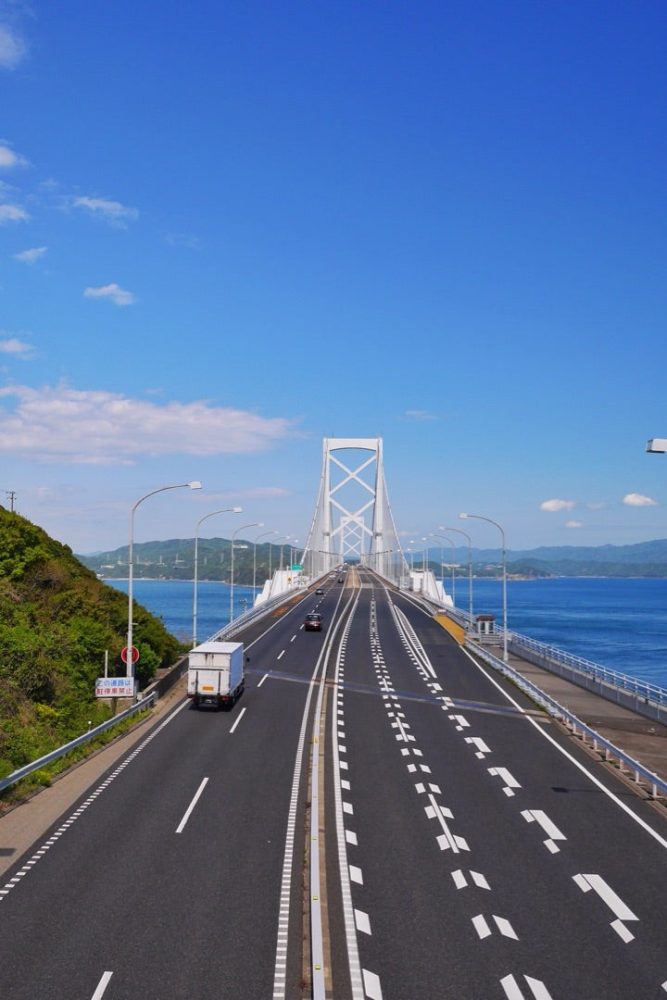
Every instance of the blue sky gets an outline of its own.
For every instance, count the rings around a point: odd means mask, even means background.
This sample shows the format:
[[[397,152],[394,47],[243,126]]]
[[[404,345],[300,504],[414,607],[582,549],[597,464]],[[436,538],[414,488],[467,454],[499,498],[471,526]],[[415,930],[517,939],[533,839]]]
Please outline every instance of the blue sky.
[[[646,438],[667,435],[665,58],[667,8],[660,2],[326,2],[83,3],[0,2],[0,490],[16,490],[16,508],[81,553],[126,543],[128,510],[137,497],[158,486],[199,478],[206,489],[168,493],[145,504],[137,523],[137,539],[193,536],[196,519],[219,506],[243,504],[244,516],[208,522],[213,534],[226,534],[244,518],[303,540],[313,512],[324,436],[383,437],[386,477],[397,526],[406,539],[420,537],[467,509],[502,522],[511,549],[556,544],[630,543],[667,536],[667,456],[645,455]],[[493,528],[478,522],[471,533],[481,547],[496,544]]]

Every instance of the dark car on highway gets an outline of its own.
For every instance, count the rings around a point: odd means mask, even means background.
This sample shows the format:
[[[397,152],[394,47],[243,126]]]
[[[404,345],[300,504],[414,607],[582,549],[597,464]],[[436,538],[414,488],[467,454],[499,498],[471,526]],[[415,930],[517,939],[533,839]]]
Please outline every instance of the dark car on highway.
[[[320,614],[316,613],[310,613],[305,617],[304,628],[305,631],[313,630],[322,631],[322,618]]]

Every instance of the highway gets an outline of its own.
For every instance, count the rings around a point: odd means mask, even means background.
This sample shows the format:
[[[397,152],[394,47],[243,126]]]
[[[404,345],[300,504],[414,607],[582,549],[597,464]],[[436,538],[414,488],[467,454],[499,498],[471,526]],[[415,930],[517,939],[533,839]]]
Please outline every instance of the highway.
[[[329,578],[322,597],[312,593],[243,635],[250,660],[245,693],[230,712],[195,711],[185,699],[122,758],[9,871],[0,895],[1,996],[10,1000],[180,1000],[184,998],[381,1000],[628,1000],[667,997],[667,821],[540,714],[520,693],[473,660],[414,599],[389,589],[369,571],[349,570],[344,587]],[[303,617],[315,609],[323,614],[323,632],[303,632]]]

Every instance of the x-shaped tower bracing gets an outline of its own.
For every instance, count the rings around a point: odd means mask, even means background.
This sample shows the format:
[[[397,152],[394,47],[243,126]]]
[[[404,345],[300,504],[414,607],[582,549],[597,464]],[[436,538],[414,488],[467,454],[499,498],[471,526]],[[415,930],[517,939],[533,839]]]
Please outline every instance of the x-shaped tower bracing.
[[[309,575],[314,579],[348,558],[367,563],[383,576],[398,580],[407,570],[389,506],[384,476],[381,438],[325,438],[323,442],[323,465],[318,498],[304,557]],[[373,453],[353,468],[339,457],[341,452],[361,452]],[[347,496],[353,488],[357,499],[352,506]],[[334,485],[332,473],[342,473],[342,477]]]

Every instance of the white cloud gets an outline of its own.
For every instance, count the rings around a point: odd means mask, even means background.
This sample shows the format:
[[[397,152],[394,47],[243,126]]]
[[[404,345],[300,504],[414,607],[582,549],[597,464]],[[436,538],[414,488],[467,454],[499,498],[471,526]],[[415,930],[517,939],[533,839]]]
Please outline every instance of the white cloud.
[[[48,247],[44,246],[24,250],[13,255],[14,259],[20,262],[31,265],[37,262],[47,251]]]
[[[262,498],[285,497],[293,495],[291,491],[283,487],[273,486],[265,486],[263,487],[255,487],[239,490],[228,490],[218,494],[220,499],[249,499]]]
[[[559,512],[565,510],[572,510],[576,505],[574,501],[554,498],[543,502],[540,505],[540,510],[550,512]]]
[[[7,409],[0,406],[0,453],[16,453],[42,461],[101,465],[132,464],[140,457],[180,454],[199,456],[254,453],[267,449],[295,432],[292,423],[284,418],[264,418],[248,411],[215,406],[204,400],[187,403],[173,401],[162,405],[105,391],[91,390],[80,391],[61,385],[36,389],[27,386],[15,385],[0,389],[0,401],[8,401]]]
[[[569,520],[565,523],[565,527],[569,529],[577,529],[583,527],[583,523],[579,521],[575,520]]]
[[[133,220],[138,217],[138,210],[114,200],[82,196],[73,198],[70,203],[74,208],[82,208],[95,218],[101,219],[113,225],[124,228],[126,221]]]
[[[28,213],[22,208],[16,205],[6,203],[4,204],[0,204],[0,226],[8,222],[21,221],[26,221],[29,217]]]
[[[193,250],[199,250],[202,246],[201,239],[194,235],[186,233],[167,233],[165,236],[165,241],[168,245],[176,247],[182,247]]]
[[[8,169],[20,166],[26,166],[28,162],[25,158],[13,151],[7,142],[0,141],[0,169]]]
[[[123,289],[116,283],[111,283],[104,286],[86,288],[83,293],[84,297],[96,299],[109,299],[119,307],[130,305],[135,302],[135,294]]]
[[[0,25],[0,68],[13,69],[21,62],[26,53],[26,47],[21,37],[10,29],[7,25]]]
[[[4,339],[0,339],[0,353],[10,355],[21,359],[26,360],[34,356],[35,352],[33,346],[15,337],[9,337]],[[0,331],[0,336],[4,332]]]
[[[424,410],[413,409],[405,411],[404,415],[408,420],[423,421],[430,421],[438,419],[436,415]]]
[[[642,507],[649,506],[657,506],[657,501],[647,496],[636,493],[631,493],[623,496],[623,504],[630,506]]]

